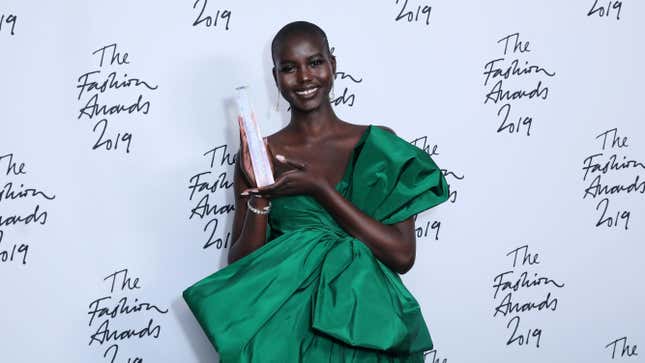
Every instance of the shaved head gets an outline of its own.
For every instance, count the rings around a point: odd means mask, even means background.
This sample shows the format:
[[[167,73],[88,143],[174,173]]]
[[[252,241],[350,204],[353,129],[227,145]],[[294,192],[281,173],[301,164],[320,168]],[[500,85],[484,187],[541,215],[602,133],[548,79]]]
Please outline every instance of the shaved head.
[[[331,52],[329,46],[326,34],[320,27],[312,23],[304,21],[296,21],[286,25],[279,30],[274,37],[271,44],[271,52],[272,60],[275,60],[275,55],[283,41],[294,35],[308,35],[317,37],[321,39],[328,55],[331,56]]]

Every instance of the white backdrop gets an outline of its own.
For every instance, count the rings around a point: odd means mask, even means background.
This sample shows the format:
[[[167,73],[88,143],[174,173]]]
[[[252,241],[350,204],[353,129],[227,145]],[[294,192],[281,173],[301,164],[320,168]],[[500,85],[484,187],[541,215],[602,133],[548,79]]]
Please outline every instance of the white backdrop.
[[[352,123],[388,125],[401,137],[425,149],[444,170],[452,192],[450,201],[417,216],[417,264],[402,278],[420,302],[437,350],[427,353],[427,362],[642,362],[639,345],[645,344],[643,274],[645,203],[645,130],[642,110],[645,80],[643,44],[645,5],[642,1],[579,0],[563,2],[397,0],[377,2],[312,1],[246,2],[224,0],[67,2],[3,0],[0,6],[0,362],[216,362],[218,358],[180,296],[184,288],[225,265],[232,218],[232,156],[238,148],[237,125],[230,113],[234,87],[248,83],[266,135],[286,125],[287,109],[282,99],[279,113],[272,111],[277,95],[270,73],[269,41],[278,29],[290,21],[303,19],[318,23],[327,33],[338,62],[334,107],[342,118]]]

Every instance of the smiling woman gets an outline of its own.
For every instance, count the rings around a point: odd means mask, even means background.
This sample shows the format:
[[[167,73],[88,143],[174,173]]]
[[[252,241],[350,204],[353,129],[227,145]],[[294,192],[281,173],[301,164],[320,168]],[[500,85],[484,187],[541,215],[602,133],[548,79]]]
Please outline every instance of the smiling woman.
[[[330,50],[326,36],[320,28],[309,26],[304,22],[296,22],[286,26],[275,36],[271,47],[272,57],[274,64],[273,75],[279,90],[288,102],[295,105],[300,111],[307,111],[320,107],[327,97],[332,87],[333,78],[336,70],[336,61]]]
[[[413,215],[448,200],[449,190],[443,174],[428,154],[399,137],[385,126],[351,124],[338,118],[331,107],[329,95],[336,70],[336,59],[330,52],[326,34],[317,26],[307,22],[293,22],[282,28],[272,41],[273,74],[277,88],[291,107],[291,119],[287,126],[265,139],[276,181],[270,185],[257,188],[243,132],[235,172],[234,187],[236,194],[231,248],[228,255],[229,265],[186,289],[182,295],[221,357],[222,362],[423,362],[423,352],[434,347],[417,302],[398,276],[413,268],[416,247]]]

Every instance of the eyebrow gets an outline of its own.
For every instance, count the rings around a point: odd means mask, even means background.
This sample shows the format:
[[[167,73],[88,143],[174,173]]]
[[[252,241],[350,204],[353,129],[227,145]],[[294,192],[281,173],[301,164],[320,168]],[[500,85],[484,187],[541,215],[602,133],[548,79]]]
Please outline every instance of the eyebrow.
[[[323,53],[317,52],[319,53],[316,53],[307,57],[307,59],[310,59],[318,57],[323,57],[324,59]],[[281,61],[277,64],[281,65],[289,63],[295,63],[295,61],[287,59],[282,61]]]

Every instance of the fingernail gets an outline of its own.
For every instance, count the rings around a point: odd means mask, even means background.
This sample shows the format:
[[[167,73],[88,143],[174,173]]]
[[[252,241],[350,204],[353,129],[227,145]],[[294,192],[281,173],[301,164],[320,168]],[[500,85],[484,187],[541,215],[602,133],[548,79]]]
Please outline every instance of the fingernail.
[[[242,196],[245,196],[249,195],[249,192],[247,191],[245,191],[239,194]]]
[[[277,159],[282,162],[283,161],[285,161],[285,157],[284,156],[280,154],[276,154],[275,158],[276,156],[276,160]]]

